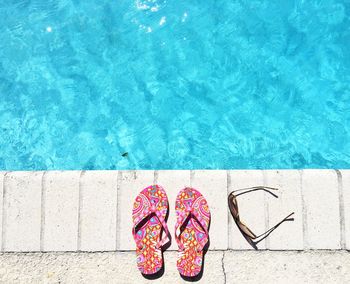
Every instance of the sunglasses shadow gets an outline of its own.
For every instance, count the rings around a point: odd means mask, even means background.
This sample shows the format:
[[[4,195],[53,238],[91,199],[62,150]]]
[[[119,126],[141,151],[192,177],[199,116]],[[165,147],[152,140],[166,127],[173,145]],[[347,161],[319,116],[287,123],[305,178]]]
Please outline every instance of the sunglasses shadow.
[[[246,240],[253,249],[254,247],[254,250],[258,250],[257,244],[261,241],[261,240],[258,242],[254,242],[249,236],[244,233],[246,232],[242,232],[244,231],[238,227],[241,233]]]
[[[256,241],[255,241],[240,228],[239,223],[238,225],[235,219],[235,221],[239,230],[248,243],[256,250],[258,250],[258,249],[257,245],[262,241],[267,238],[270,234],[282,224],[285,222],[292,221],[294,221],[294,218],[291,218],[289,217],[295,213],[293,212],[285,218],[267,231],[260,235],[256,237]],[[263,238],[260,238],[261,237]]]

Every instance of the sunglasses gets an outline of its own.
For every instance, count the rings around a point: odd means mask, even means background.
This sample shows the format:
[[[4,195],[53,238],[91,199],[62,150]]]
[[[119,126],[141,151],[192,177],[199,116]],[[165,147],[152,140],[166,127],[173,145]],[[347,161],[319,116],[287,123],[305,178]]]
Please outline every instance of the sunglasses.
[[[240,218],[237,200],[238,196],[248,193],[261,190],[266,192],[277,198],[279,197],[271,191],[278,191],[277,188],[261,186],[255,186],[257,187],[244,188],[237,190],[231,192],[228,197],[228,204],[231,214],[233,217],[237,226],[242,234],[250,245],[255,249],[257,249],[257,244],[263,240],[267,237],[279,226],[286,221],[294,221],[294,218],[289,218],[295,213],[293,212],[291,213],[283,219],[278,223],[269,229],[265,232],[259,235],[254,234],[248,227]]]

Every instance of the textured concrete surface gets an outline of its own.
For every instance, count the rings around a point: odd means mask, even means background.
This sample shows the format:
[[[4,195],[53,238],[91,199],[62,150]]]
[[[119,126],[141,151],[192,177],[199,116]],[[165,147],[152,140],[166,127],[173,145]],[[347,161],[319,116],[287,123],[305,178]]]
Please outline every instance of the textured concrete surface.
[[[117,186],[118,172],[114,171],[84,171],[81,176],[80,189],[80,195],[79,238],[78,249],[84,251],[111,251],[116,250],[117,218],[117,196],[118,198]]]
[[[5,174],[5,172],[1,171],[0,172],[0,250],[2,250],[2,246],[3,242],[2,241],[3,231],[2,226],[3,228],[3,220],[4,222],[3,215],[3,198],[4,194],[3,189],[4,182],[3,182]]]
[[[9,173],[4,176],[3,200],[2,229],[2,250],[7,251],[40,251],[41,235],[41,202],[42,180],[43,172],[12,172],[14,173]]]
[[[349,283],[350,279],[350,254],[344,251],[332,251],[286,252],[276,251],[272,252],[266,251],[245,253],[243,252],[231,252],[226,252],[224,260],[226,273],[226,283],[233,283],[302,283]]]
[[[340,216],[338,190],[338,181],[336,172],[331,170],[308,170],[302,172],[302,192],[304,199],[305,211],[304,236],[306,240],[305,247],[307,249],[340,249]]]
[[[41,224],[42,228],[41,233],[41,251],[77,251],[77,239],[79,204],[79,186],[80,172],[76,171],[59,172],[53,171],[51,172],[46,172],[43,177],[42,188],[42,198],[43,200],[41,208]]]
[[[301,175],[299,171],[291,170],[277,171],[273,170],[264,171],[264,184],[273,187],[280,189],[274,193],[278,194],[278,199],[270,198],[270,202],[267,203],[268,211],[268,222],[269,220],[268,228],[276,224],[292,212],[295,212],[294,217],[294,221],[289,223],[284,227],[274,231],[267,240],[269,249],[284,250],[303,250],[303,228],[301,188]]]
[[[350,250],[350,170],[343,170],[342,172],[338,171],[339,189],[339,201],[340,205],[341,223],[341,235],[342,239],[341,242],[342,248],[346,248],[346,249]]]
[[[152,283],[182,283],[186,282],[179,276],[176,267],[176,259],[177,255],[174,251],[164,253],[165,261],[165,271],[163,276],[155,280],[148,280],[142,277],[136,267],[135,254],[131,252],[108,252],[104,253],[6,253],[0,254],[0,283]],[[257,251],[211,251],[206,254],[203,276],[198,282],[203,283],[316,283],[350,283],[350,253],[343,251],[313,251],[305,252]]]
[[[211,214],[210,231],[211,229],[210,240],[210,245],[211,249],[218,250],[216,249],[227,250],[228,248],[228,218],[226,201],[227,197],[227,171],[215,171],[205,170],[203,171],[191,171],[191,186],[199,190],[207,200],[210,210]]]
[[[291,212],[295,212],[295,221],[284,223],[266,239],[258,245],[259,249],[281,250],[342,249],[350,249],[350,172],[345,170],[232,170],[150,171],[71,171],[39,172],[0,172],[0,214],[1,222],[0,231],[1,251],[9,252],[50,251],[117,251],[135,250],[135,245],[131,233],[132,225],[131,216],[134,199],[143,188],[156,182],[164,187],[168,195],[170,208],[168,222],[170,233],[174,233],[175,214],[174,210],[175,198],[179,190],[186,186],[194,186],[207,198],[212,216],[210,235],[211,240],[209,250],[252,249],[240,233],[229,212],[227,204],[227,195],[232,190],[261,185],[278,187],[277,199],[262,190],[239,196],[238,203],[242,220],[257,234],[262,233]],[[169,250],[176,250],[177,246],[174,241]]]

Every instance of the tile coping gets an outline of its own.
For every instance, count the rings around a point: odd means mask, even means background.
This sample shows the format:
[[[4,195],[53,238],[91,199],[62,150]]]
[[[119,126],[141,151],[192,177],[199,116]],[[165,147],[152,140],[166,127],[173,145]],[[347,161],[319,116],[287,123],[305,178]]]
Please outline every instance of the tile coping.
[[[175,217],[173,209],[177,191],[186,186],[192,186],[201,191],[208,201],[212,216],[210,231],[210,250],[248,250],[252,249],[239,232],[229,212],[227,205],[227,194],[235,189],[260,185],[271,186],[279,188],[276,199],[263,192],[257,192],[240,196],[239,201],[241,217],[255,233],[259,234],[276,223],[290,212],[295,211],[295,221],[283,224],[266,239],[258,245],[259,249],[278,250],[350,250],[350,170],[321,169],[323,170],[309,169],[305,170],[168,170],[74,171],[0,171],[0,243],[2,252],[90,251],[125,251],[134,250],[134,243],[131,233],[131,212],[134,199],[140,190],[149,185],[155,183],[162,185],[167,192],[170,206],[168,225],[173,236]],[[176,250],[177,246],[173,240],[169,250]]]

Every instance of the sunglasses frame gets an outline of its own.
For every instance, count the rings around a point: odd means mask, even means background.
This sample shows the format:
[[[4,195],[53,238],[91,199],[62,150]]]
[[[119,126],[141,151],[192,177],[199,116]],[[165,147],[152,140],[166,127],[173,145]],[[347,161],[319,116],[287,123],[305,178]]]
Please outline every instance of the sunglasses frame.
[[[254,249],[258,249],[256,245],[270,235],[270,233],[283,223],[286,221],[294,221],[294,218],[289,218],[295,213],[293,212],[287,216],[278,223],[269,229],[265,232],[259,235],[257,235],[240,219],[239,210],[237,199],[238,196],[244,194],[255,191],[262,190],[270,194],[276,198],[279,197],[271,191],[273,190],[277,192],[278,188],[269,187],[265,186],[258,186],[254,187],[244,188],[232,191],[228,196],[228,205],[232,216],[237,226],[244,237],[247,241]],[[241,193],[234,194],[238,192]]]

